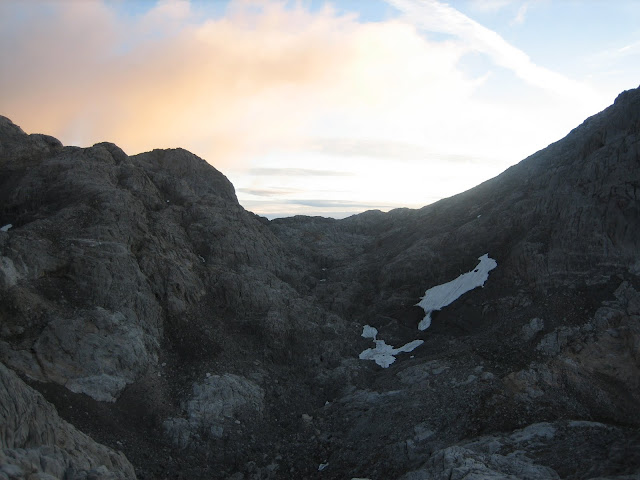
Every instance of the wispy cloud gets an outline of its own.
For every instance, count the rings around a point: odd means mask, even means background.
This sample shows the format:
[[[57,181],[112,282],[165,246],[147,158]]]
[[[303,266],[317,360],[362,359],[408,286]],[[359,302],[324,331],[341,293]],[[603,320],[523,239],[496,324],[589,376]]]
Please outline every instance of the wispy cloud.
[[[640,41],[636,41],[621,47],[612,48],[599,52],[592,57],[600,60],[617,61],[631,57],[640,55]]]
[[[624,46],[616,50],[615,52],[619,57],[634,56],[640,54],[640,41],[638,41]]]
[[[423,146],[409,143],[384,139],[374,140],[376,139],[340,138],[324,138],[322,139],[314,139],[310,145],[310,149],[317,152],[329,155],[335,155],[353,157],[384,158],[398,160],[410,160],[425,159],[429,153]]]
[[[310,141],[310,150],[332,156],[349,157],[357,157],[398,161],[419,161],[423,163],[431,162],[470,163],[481,161],[486,164],[492,160],[466,154],[459,154],[455,152],[437,152],[422,145],[406,142],[383,139],[351,138],[323,138]]]
[[[286,196],[294,194],[300,194],[301,190],[297,189],[277,188],[238,188],[237,192],[246,194],[254,196],[265,197],[277,197]]]
[[[524,23],[525,21],[526,15],[529,9],[530,3],[526,2],[519,7],[515,17],[511,20],[511,25],[520,25]]]
[[[306,199],[292,199],[285,202],[291,204],[320,208],[336,208],[340,209],[349,208],[358,210],[367,209],[388,209],[396,207],[396,204],[385,203],[363,202],[344,200]]]
[[[592,89],[561,74],[534,63],[526,53],[510,44],[496,32],[485,27],[447,4],[434,0],[387,0],[387,2],[403,12],[407,21],[419,27],[430,31],[450,34],[455,36],[467,44],[469,48],[486,54],[498,65],[512,71],[521,79],[528,84],[559,95],[570,98],[583,98],[587,96],[591,97],[596,94]]]
[[[481,11],[487,11],[494,12],[502,9],[514,3],[515,0],[471,0],[471,6],[474,10]]]
[[[599,51],[587,56],[582,59],[582,64],[586,66],[590,72],[590,76],[598,78],[602,82],[614,85],[610,90],[617,91],[637,86],[640,70],[640,41],[636,41],[618,46],[613,46]],[[636,80],[635,84],[629,82],[629,73],[635,72]]]
[[[297,168],[284,168],[264,167],[262,168],[253,168],[248,170],[246,174],[258,176],[290,176],[311,177],[318,176],[322,177],[343,176],[351,176],[355,175],[351,172],[331,170],[321,170]]]
[[[324,200],[294,200],[283,202],[256,201],[250,200],[244,202],[245,207],[262,215],[270,219],[285,217],[296,215],[312,215],[337,218],[342,218],[369,210],[389,210],[395,208],[406,207],[406,204],[381,204],[374,202],[356,202],[337,200],[330,201]]]

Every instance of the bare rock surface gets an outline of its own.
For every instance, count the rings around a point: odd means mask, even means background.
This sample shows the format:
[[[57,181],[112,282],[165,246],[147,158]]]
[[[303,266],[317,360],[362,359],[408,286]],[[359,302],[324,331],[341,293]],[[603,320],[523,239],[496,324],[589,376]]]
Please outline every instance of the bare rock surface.
[[[130,479],[135,477],[133,466],[127,460],[123,453],[115,451],[97,443],[87,436],[59,417],[54,407],[38,393],[29,387],[10,370],[0,364],[0,457],[0,479],[47,479],[60,478],[76,480],[103,480]]]
[[[192,396],[182,405],[186,418],[170,418],[163,423],[166,432],[176,446],[183,448],[191,446],[204,438],[219,438],[223,436],[225,425],[228,429],[231,423],[239,425],[243,422],[251,422],[261,415],[264,408],[264,391],[255,383],[236,375],[226,374],[221,376],[217,375],[210,375],[203,383],[194,383]]]
[[[623,92],[611,107],[587,120],[564,138],[475,188],[418,210],[373,211],[340,220],[301,216],[269,221],[242,209],[230,181],[203,160],[181,149],[158,150],[131,157],[110,142],[86,148],[66,147],[50,136],[27,134],[9,120],[0,116],[0,360],[12,386],[3,393],[14,410],[5,410],[4,440],[24,435],[19,418],[32,418],[30,432],[67,432],[71,424],[90,435],[88,451],[67,447],[71,433],[48,435],[34,444],[3,443],[0,478],[21,478],[33,462],[35,478],[133,478],[121,449],[140,478],[326,479],[367,478],[626,479],[640,475],[640,169],[640,90]],[[485,283],[432,314],[432,325],[422,333],[416,328],[425,313],[416,305],[427,290],[470,272],[485,253],[497,263]],[[388,345],[422,344],[384,368],[357,358],[372,342],[360,336],[365,324],[375,328]],[[20,413],[23,403],[47,414]]]
[[[402,476],[401,480],[442,479],[528,479],[595,478],[602,470],[601,463],[616,463],[622,471],[628,459],[627,455],[637,458],[640,437],[636,435],[629,441],[625,439],[628,434],[619,428],[594,422],[578,421],[533,424],[510,434],[483,436],[462,444],[445,448],[434,453],[422,468]],[[623,478],[628,475],[622,475],[614,478]]]

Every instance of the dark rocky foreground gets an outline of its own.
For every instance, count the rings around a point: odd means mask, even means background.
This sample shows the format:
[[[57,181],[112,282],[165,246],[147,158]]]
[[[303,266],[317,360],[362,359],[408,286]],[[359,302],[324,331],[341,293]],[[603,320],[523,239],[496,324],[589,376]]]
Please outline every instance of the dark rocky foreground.
[[[342,220],[301,217],[268,221],[242,209],[228,180],[204,161],[183,150],[159,150],[131,157],[111,143],[85,148],[65,147],[48,135],[30,135],[0,116],[0,234],[0,479],[210,479],[496,479],[640,479],[640,90],[621,93],[613,106],[584,122],[565,138],[474,189],[418,210],[364,213]],[[432,327],[421,333],[415,328],[425,312],[414,306],[426,290],[472,270],[485,252],[498,263],[486,283],[433,315]],[[378,328],[380,338],[397,347],[419,338],[425,343],[384,369],[357,356],[373,342],[360,336],[365,323]]]

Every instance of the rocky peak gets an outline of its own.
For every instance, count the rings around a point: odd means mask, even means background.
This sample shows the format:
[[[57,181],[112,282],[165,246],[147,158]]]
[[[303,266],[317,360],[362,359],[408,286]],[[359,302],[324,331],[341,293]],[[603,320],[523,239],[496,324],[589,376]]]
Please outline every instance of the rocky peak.
[[[32,162],[62,147],[61,142],[52,136],[40,134],[35,134],[27,135],[20,127],[16,125],[8,118],[0,115],[0,162],[4,163],[3,168],[10,167],[9,163]]]
[[[193,201],[211,196],[217,196],[226,200],[237,203],[234,187],[228,179],[204,160],[183,149],[170,149],[168,150],[155,150],[132,157],[132,161],[141,166],[148,172],[154,175],[157,183],[173,186],[173,190],[170,194],[175,196],[175,200],[182,202]]]

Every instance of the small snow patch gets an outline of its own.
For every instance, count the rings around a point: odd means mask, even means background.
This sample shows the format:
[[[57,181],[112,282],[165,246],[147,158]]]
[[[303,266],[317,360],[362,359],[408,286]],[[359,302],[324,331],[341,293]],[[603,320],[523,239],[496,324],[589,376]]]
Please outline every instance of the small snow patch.
[[[363,326],[363,331],[361,335],[361,336],[365,338],[370,338],[374,340],[375,340],[378,332],[376,328],[368,325]]]
[[[387,368],[396,360],[395,356],[400,353],[407,353],[412,351],[424,342],[421,340],[415,340],[406,344],[399,348],[395,348],[391,345],[387,345],[385,341],[376,339],[377,329],[366,324],[363,328],[362,336],[365,338],[372,338],[375,344],[375,348],[369,348],[360,353],[359,358],[362,360],[373,360],[380,366],[383,368]]]
[[[11,224],[7,224],[0,228],[0,231],[5,232],[9,232],[7,231],[13,227],[13,225]]]
[[[435,286],[427,290],[421,300],[416,306],[422,307],[425,312],[425,316],[418,326],[419,331],[425,330],[431,325],[431,312],[437,311],[450,304],[456,300],[465,293],[478,287],[483,286],[488,278],[488,272],[497,267],[497,262],[486,254],[478,258],[480,262],[473,271],[462,274],[454,280],[447,283]]]

